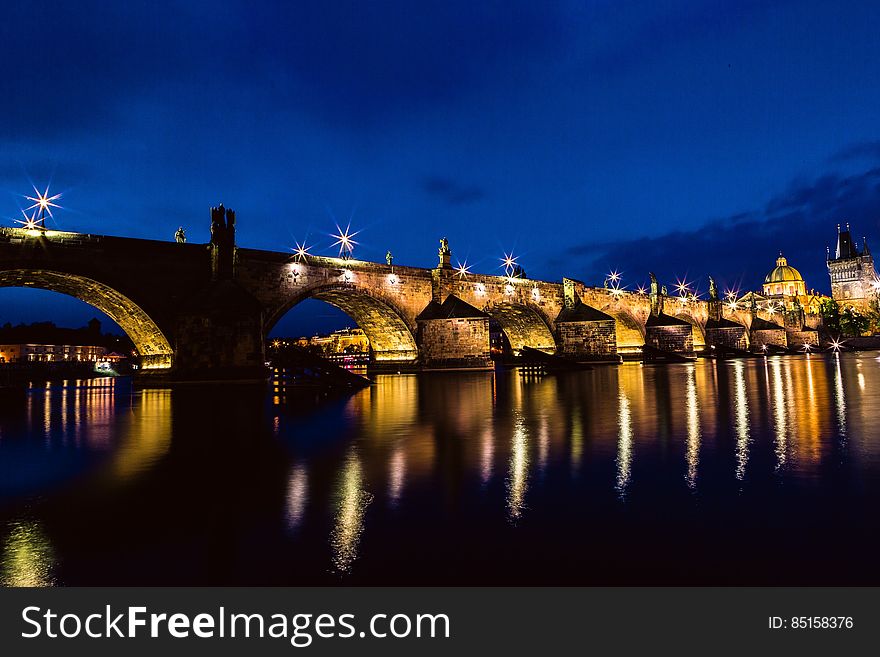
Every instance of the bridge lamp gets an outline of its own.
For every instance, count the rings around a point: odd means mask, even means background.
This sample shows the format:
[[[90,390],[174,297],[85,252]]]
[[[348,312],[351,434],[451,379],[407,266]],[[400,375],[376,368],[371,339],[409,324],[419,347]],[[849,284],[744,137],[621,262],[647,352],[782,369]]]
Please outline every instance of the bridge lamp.
[[[734,300],[730,300],[727,305],[730,310],[735,311],[738,309],[738,305],[736,301]]]
[[[803,347],[805,353],[809,353],[811,351],[811,347],[809,344],[805,343],[804,343]]]
[[[332,246],[339,246],[339,257],[345,259],[350,259],[352,256],[354,248],[358,243],[352,239],[359,232],[351,232],[350,223],[344,231],[337,225],[337,234],[332,235],[336,240]]]
[[[60,206],[53,202],[61,198],[61,193],[49,197],[49,188],[47,184],[46,191],[42,193],[34,186],[35,197],[25,196],[25,199],[34,202],[27,210],[35,210],[33,220],[36,224],[36,229],[45,228],[45,215],[48,214],[50,218],[54,218],[51,208],[60,208]]]
[[[643,295],[647,294],[647,290],[644,285],[640,285],[636,290],[636,291],[639,295]]]
[[[831,346],[832,350],[839,353],[842,347],[843,343],[843,341],[835,339],[832,339],[831,344]]]
[[[689,283],[685,280],[678,279],[675,287],[680,296],[685,296],[689,291]]]
[[[466,278],[467,274],[471,273],[470,268],[466,261],[463,263],[459,262],[456,268],[458,276],[461,278]]]
[[[517,264],[517,257],[513,256],[512,252],[509,254],[505,253],[502,259],[503,264],[506,273],[510,276],[513,272]]]
[[[618,283],[621,279],[621,273],[613,269],[607,276],[607,280],[613,283]]]
[[[307,261],[307,257],[310,255],[309,251],[311,247],[307,246],[304,241],[301,245],[298,241],[294,249],[293,248],[295,261],[303,262]]]

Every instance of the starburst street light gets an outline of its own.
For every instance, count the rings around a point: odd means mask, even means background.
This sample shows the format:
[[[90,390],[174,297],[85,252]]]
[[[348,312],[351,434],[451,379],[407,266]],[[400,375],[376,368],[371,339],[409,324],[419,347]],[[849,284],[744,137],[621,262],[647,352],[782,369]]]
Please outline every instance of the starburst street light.
[[[295,248],[293,249],[294,253],[294,259],[301,262],[304,262],[310,254],[309,251],[312,247],[307,246],[305,242],[301,243],[297,242]]]
[[[621,273],[616,270],[612,270],[606,277],[609,282],[614,283],[618,283],[621,279]]]
[[[45,228],[45,217],[47,213],[51,219],[55,217],[52,213],[52,208],[61,208],[54,202],[61,198],[61,193],[49,196],[49,188],[47,184],[45,191],[41,193],[35,185],[34,187],[35,197],[25,196],[24,198],[34,203],[25,210],[34,210],[33,221],[36,225],[35,228]]]
[[[636,291],[639,295],[643,295],[647,294],[647,289],[644,285],[640,285],[636,290]]]
[[[465,263],[458,262],[456,269],[457,273],[460,278],[465,278],[470,273],[470,267],[465,260]]]
[[[31,231],[39,230],[41,228],[40,223],[37,217],[37,212],[35,211],[29,216],[23,209],[22,212],[23,219],[14,219],[15,222],[23,226],[24,229]]]
[[[678,279],[675,288],[677,292],[678,292],[680,296],[687,296],[687,293],[690,292],[689,286],[690,284],[686,280]]]
[[[352,234],[350,224],[343,231],[338,224],[336,226],[338,233],[331,236],[337,239],[331,246],[339,246],[339,257],[345,259],[351,258],[354,248],[358,243],[352,239],[357,235],[359,231]]]
[[[503,264],[505,272],[508,276],[512,275],[517,265],[517,257],[513,256],[512,252],[509,254],[505,253],[502,259]]]
[[[839,353],[841,350],[843,345],[843,341],[838,339],[832,339],[831,342],[831,347],[833,351]]]

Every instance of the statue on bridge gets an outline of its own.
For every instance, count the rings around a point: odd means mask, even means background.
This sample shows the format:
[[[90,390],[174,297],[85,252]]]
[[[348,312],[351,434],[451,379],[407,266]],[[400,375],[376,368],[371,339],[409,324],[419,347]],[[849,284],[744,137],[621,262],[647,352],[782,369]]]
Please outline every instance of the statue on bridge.
[[[656,276],[653,272],[649,272],[650,282],[650,292],[651,314],[656,317],[663,313],[663,298],[666,294],[666,288],[664,285],[661,290]]]
[[[184,228],[181,225],[175,233],[175,241],[180,244],[186,243],[186,236]]]
[[[718,294],[718,290],[715,281],[711,275],[708,277],[709,281],[709,297],[710,301],[716,301],[719,299]]]
[[[234,274],[235,246],[235,212],[231,209],[224,208],[221,202],[217,208],[211,208],[211,240],[213,273],[215,279],[232,279]]]
[[[440,247],[438,251],[439,259],[440,260],[439,265],[440,268],[451,268],[451,253],[447,237],[440,238]]]
[[[389,249],[386,253],[385,257],[387,265],[392,266],[393,266],[393,255],[392,253]]]

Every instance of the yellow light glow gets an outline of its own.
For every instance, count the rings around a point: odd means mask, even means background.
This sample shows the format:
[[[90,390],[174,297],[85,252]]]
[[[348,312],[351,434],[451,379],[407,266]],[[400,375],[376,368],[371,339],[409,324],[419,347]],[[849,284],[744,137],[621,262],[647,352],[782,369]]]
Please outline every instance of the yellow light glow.
[[[466,261],[464,263],[458,262],[456,270],[459,277],[464,279],[470,272],[470,268]]]

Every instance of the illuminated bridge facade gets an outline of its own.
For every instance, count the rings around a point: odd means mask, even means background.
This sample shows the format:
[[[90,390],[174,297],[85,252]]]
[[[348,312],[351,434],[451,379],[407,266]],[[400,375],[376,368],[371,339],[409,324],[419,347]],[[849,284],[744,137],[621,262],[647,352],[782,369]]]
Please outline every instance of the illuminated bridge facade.
[[[674,298],[588,286],[573,279],[551,282],[458,272],[449,265],[449,253],[440,253],[438,267],[430,269],[240,248],[235,243],[235,216],[223,207],[212,209],[212,238],[208,244],[177,243],[64,232],[0,228],[0,287],[31,287],[55,291],[81,299],[109,315],[131,338],[140,356],[143,376],[164,380],[261,379],[264,369],[266,336],[286,312],[304,299],[319,299],[342,309],[363,329],[370,340],[374,367],[470,368],[489,367],[489,323],[493,319],[503,331],[515,354],[525,346],[582,360],[613,360],[640,353],[644,345],[691,355],[719,343],[746,349],[757,342],[785,343],[814,341],[818,317],[775,318],[741,308],[732,309],[720,302],[694,300],[681,304]]]

